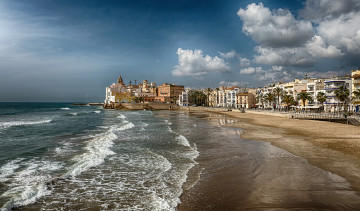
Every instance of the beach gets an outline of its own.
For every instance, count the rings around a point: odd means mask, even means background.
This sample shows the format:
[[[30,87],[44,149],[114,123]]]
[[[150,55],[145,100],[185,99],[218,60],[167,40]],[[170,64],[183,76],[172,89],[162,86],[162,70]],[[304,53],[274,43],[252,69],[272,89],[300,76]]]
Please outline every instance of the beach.
[[[216,140],[196,144],[201,155],[197,158],[198,165],[189,172],[190,181],[195,172],[201,171],[198,181],[193,187],[185,190],[181,197],[181,203],[177,210],[245,210],[249,209],[262,210],[296,209],[307,210],[321,209],[330,210],[358,210],[360,206],[360,133],[358,127],[343,124],[319,121],[292,119],[281,117],[250,113],[230,112],[223,109],[207,109],[190,107],[189,115],[197,116],[223,128],[228,128],[227,134]]]

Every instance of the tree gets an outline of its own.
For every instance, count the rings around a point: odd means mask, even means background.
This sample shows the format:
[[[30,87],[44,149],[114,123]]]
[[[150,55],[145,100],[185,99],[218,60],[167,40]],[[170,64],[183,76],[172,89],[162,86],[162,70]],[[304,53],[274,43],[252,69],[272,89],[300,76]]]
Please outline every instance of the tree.
[[[360,89],[358,90],[353,91],[354,96],[354,100],[359,100],[360,98]]]
[[[341,102],[342,102],[343,106],[343,108],[346,112],[347,108],[346,110],[345,105],[346,102],[349,98],[350,93],[348,89],[347,89],[345,85],[340,86],[338,89],[336,89],[334,93],[335,93],[335,97]]]
[[[139,103],[140,100],[139,97],[134,97],[133,99],[135,103]]]
[[[297,99],[302,101],[303,105],[304,107],[306,103],[306,101],[311,101],[313,100],[311,95],[307,92],[302,92],[297,95]]]
[[[207,102],[207,106],[209,106],[209,97],[212,91],[212,89],[211,88],[207,88],[206,90]]]
[[[205,104],[206,100],[206,96],[203,92],[196,90],[192,90],[191,92],[190,90],[189,97],[189,104],[193,105],[194,104],[198,106]]]
[[[277,98],[277,103],[279,109],[280,107],[280,95],[281,97],[283,93],[283,89],[279,87],[276,87],[276,89],[275,87],[273,91],[274,93]]]
[[[326,94],[322,92],[319,92],[316,97],[318,102],[320,102],[322,106],[323,110],[324,108],[324,102],[326,102],[327,98]]]
[[[289,107],[294,104],[294,100],[295,101],[293,96],[291,95],[284,95],[283,94],[282,99],[283,97],[282,102],[286,104],[287,108],[288,112],[289,111]]]
[[[272,93],[268,93],[264,96],[265,98],[269,105],[270,104],[271,105],[275,100],[275,95]]]

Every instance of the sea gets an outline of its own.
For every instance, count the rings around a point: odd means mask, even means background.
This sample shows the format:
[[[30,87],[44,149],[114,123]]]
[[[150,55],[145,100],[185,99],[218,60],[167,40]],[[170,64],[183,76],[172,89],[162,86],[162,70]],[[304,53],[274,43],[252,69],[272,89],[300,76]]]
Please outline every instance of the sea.
[[[196,163],[196,159],[199,154],[195,143],[188,140],[184,134],[194,129],[194,119],[180,112],[170,111],[150,111],[146,110],[132,111],[107,110],[97,106],[75,106],[68,103],[0,103],[0,211],[11,210],[175,210],[180,201],[180,196],[189,171]]]

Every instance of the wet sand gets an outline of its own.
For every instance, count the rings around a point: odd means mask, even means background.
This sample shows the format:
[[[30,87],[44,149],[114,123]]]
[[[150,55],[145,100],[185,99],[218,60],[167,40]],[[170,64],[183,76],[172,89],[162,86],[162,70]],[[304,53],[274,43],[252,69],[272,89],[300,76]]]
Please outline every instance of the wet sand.
[[[224,133],[205,141],[196,142],[200,155],[197,160],[199,164],[192,169],[189,174],[190,182],[197,172],[201,172],[199,181],[192,187],[183,192],[178,210],[287,210],[291,209],[302,210],[360,210],[360,131],[358,127],[336,123],[291,119],[264,115],[214,110],[210,112],[199,109],[192,109],[191,114],[208,120],[215,125],[227,128]]]

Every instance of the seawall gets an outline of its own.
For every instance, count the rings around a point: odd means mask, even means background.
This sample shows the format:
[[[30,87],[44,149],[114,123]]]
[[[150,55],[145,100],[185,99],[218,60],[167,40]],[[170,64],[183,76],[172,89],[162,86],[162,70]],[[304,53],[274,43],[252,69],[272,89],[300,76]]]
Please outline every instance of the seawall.
[[[179,110],[179,106],[175,104],[159,103],[112,103],[110,104],[105,104],[102,106],[106,109],[127,110],[170,110]]]

